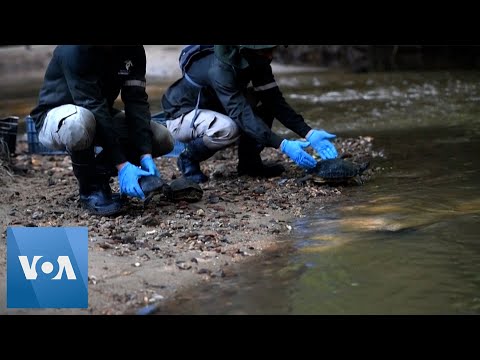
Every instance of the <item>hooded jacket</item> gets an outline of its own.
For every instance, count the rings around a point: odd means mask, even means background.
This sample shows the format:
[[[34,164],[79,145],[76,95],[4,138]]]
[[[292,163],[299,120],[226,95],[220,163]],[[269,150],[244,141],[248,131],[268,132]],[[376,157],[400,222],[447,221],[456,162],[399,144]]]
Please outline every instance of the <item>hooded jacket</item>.
[[[120,164],[127,160],[120,148],[118,133],[112,121],[113,105],[120,93],[126,115],[133,138],[132,142],[140,154],[151,153],[152,143],[152,134],[150,126],[151,115],[146,90],[146,58],[144,46],[115,46],[61,45],[56,47],[45,74],[43,86],[40,91],[38,105],[32,110],[31,115],[36,125],[37,130],[40,130],[48,111],[62,105],[71,104],[83,107],[91,111],[95,117],[97,125],[97,134],[105,145],[106,150],[109,151],[115,164]]]
[[[265,122],[256,115],[246,96],[248,85],[252,84],[257,98],[282,124],[302,137],[306,136],[311,129],[305,122],[303,117],[292,109],[286,101],[277,85],[269,63],[251,66],[242,53],[242,49],[252,45],[214,45],[214,52],[205,56],[194,60],[187,71],[190,78],[202,88],[195,87],[183,77],[170,86],[162,98],[162,105],[168,119],[174,119],[195,109],[199,91],[201,92],[199,108],[207,109],[219,112],[228,116],[239,126],[242,131],[262,145],[270,147],[279,148],[283,139],[272,131]],[[274,45],[269,45],[265,47],[274,47]]]

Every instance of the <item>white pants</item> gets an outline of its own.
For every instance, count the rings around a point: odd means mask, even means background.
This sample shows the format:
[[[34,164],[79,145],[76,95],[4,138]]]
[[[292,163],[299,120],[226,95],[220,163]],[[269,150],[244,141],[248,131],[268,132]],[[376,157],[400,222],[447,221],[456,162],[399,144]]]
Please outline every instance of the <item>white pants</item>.
[[[198,115],[193,125],[192,122],[195,112],[194,110],[175,119],[166,121],[167,128],[176,140],[183,142],[188,142],[198,137],[202,137],[206,146],[212,150],[218,150],[226,147],[234,143],[240,137],[240,129],[231,118],[223,114],[210,110],[198,109]]]
[[[51,149],[73,151],[77,151],[86,149],[92,145],[94,141],[96,132],[96,121],[92,112],[82,107],[70,104],[60,106],[49,111],[46,117],[43,125],[39,133],[39,141],[45,146]],[[152,143],[152,155],[154,158],[169,153],[174,148],[174,141],[172,136],[164,126],[154,121],[150,121],[151,129],[153,134]],[[114,117],[114,121],[117,123],[121,138],[128,138],[129,134],[128,125],[125,120],[125,113],[120,111]]]
[[[76,151],[85,149],[92,145],[96,131],[96,122],[93,113],[84,108],[69,104],[60,106],[49,111],[46,117],[43,125],[39,133],[39,141],[48,148],[58,150]]]

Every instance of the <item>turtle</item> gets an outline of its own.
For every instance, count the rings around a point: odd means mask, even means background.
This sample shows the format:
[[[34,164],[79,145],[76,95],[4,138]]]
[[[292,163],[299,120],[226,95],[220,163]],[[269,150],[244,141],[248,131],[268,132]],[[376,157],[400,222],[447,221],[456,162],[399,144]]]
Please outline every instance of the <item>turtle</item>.
[[[333,159],[327,159],[318,161],[316,166],[313,169],[307,170],[307,174],[303,177],[296,180],[297,185],[303,185],[307,180],[312,179],[316,182],[325,183],[345,183],[359,175],[360,175],[370,166],[368,161],[361,164],[356,164],[344,158],[340,157]]]
[[[184,177],[175,179],[169,185],[159,177],[155,176],[145,176],[140,178],[139,183],[140,186],[145,195],[144,205],[146,205],[150,202],[154,195],[159,194],[164,196],[168,201],[177,202],[179,201],[196,202],[201,200],[203,196],[203,190],[198,184]]]
[[[195,182],[184,177],[181,177],[174,180],[169,184],[171,191],[168,197],[170,201],[176,202],[181,201],[193,202],[197,202],[201,200],[203,196],[203,190],[200,185]]]
[[[162,194],[168,198],[171,197],[171,190],[170,185],[164,182],[162,178],[157,176],[152,175],[150,176],[142,176],[139,180],[139,184],[141,188],[145,195],[144,205],[147,205],[151,200],[155,194]]]

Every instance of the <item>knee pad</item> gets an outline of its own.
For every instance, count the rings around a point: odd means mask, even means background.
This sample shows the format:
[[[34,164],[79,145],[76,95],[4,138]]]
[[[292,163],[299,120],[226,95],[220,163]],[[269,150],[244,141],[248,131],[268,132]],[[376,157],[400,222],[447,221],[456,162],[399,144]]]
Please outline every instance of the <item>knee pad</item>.
[[[61,139],[68,151],[77,151],[86,149],[92,145],[96,134],[96,121],[92,112],[84,108],[76,106],[76,113],[63,119],[59,125],[59,129],[58,132]]]

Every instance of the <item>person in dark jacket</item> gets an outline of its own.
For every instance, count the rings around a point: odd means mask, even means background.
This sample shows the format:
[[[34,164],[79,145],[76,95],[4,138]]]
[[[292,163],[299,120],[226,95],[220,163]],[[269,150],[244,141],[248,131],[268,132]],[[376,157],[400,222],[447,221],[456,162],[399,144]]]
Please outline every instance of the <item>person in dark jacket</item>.
[[[217,151],[230,145],[239,140],[237,170],[239,175],[270,177],[278,176],[286,169],[280,164],[268,166],[262,162],[260,154],[264,147],[273,147],[288,155],[296,164],[304,168],[313,168],[317,162],[304,148],[311,145],[323,160],[337,157],[337,151],[330,140],[336,136],[323,130],[312,129],[296,111],[287,103],[275,81],[271,66],[274,49],[279,45],[214,45],[210,51],[206,50],[191,58],[190,65],[185,70],[184,75],[170,86],[162,98],[162,106],[166,116],[166,126],[176,140],[186,143],[185,150],[180,154],[177,163],[184,176],[198,183],[206,182],[209,178],[200,170],[200,163],[209,158]],[[307,141],[292,140],[284,139],[270,129],[275,118]]]
[[[41,143],[51,149],[66,149],[71,157],[73,169],[79,185],[80,202],[91,214],[112,215],[121,211],[122,203],[119,194],[112,194],[109,183],[111,176],[116,176],[117,170],[120,190],[123,195],[141,198],[145,197],[138,182],[139,177],[150,175],[161,176],[152,158],[171,152],[175,141],[165,127],[152,121],[146,88],[146,54],[143,46],[117,46],[61,45],[56,47],[46,71],[37,106],[31,112]],[[123,112],[113,106],[119,94],[124,106]],[[95,145],[102,148],[101,153],[95,154]]]

